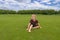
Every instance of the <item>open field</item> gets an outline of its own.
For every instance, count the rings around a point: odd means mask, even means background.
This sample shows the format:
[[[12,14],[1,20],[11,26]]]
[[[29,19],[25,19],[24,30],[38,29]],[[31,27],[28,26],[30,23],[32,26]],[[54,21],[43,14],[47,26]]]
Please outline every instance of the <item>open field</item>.
[[[0,15],[0,40],[60,40],[60,15],[37,15],[37,20],[38,18],[40,25],[41,23],[42,28],[40,29],[33,29],[31,33],[28,33],[26,30],[27,25],[30,19],[31,15]]]

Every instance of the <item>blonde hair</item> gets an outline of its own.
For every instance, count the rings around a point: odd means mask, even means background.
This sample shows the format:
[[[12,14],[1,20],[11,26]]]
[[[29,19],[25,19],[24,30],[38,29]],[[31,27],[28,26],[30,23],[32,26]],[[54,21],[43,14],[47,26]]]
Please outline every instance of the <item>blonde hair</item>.
[[[34,14],[32,14],[31,19],[36,19],[36,15]]]
[[[32,16],[37,16],[34,14],[32,14]]]

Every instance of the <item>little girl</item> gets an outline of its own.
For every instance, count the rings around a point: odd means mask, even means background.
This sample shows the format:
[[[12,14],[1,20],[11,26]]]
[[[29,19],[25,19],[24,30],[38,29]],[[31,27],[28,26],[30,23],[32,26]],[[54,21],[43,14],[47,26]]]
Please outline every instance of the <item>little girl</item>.
[[[28,32],[31,32],[31,29],[34,28],[41,28],[41,27],[38,22],[38,20],[36,20],[36,15],[34,14],[33,13],[30,21],[28,25],[28,29],[27,27]]]

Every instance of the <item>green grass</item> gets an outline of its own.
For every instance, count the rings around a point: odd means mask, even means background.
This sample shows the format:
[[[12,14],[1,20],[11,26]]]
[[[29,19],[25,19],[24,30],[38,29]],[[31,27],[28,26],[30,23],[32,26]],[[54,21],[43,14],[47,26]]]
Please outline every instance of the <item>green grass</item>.
[[[28,33],[26,30],[27,25],[30,19],[31,15],[0,15],[0,40],[60,40],[60,15],[37,15],[37,20],[38,18],[40,25],[41,23],[42,28],[40,29],[33,29],[31,33]]]

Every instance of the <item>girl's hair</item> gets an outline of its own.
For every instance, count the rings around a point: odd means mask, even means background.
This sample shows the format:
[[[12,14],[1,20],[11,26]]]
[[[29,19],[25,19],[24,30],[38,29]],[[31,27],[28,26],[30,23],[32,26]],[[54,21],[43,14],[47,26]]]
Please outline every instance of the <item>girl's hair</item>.
[[[33,14],[32,13],[32,17],[34,15],[35,16],[37,15]]]
[[[31,19],[36,19],[36,15],[34,14],[32,14]]]

